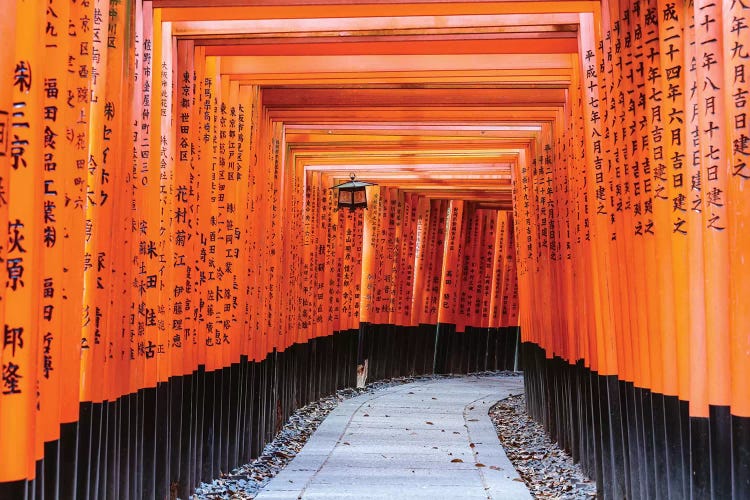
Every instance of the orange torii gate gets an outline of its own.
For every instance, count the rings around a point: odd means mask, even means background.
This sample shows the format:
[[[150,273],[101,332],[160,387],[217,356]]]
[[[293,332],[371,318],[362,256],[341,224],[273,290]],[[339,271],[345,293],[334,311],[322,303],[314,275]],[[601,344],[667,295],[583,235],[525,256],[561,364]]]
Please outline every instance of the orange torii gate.
[[[5,227],[0,398],[0,498],[155,498],[190,495],[195,485],[256,456],[295,406],[354,383],[358,364],[374,379],[406,374],[524,368],[529,410],[596,480],[603,497],[746,497],[750,491],[750,396],[745,220],[748,140],[746,64],[747,2],[592,1],[442,2],[390,0],[376,7],[366,2],[142,0],[44,1],[10,2],[0,23],[0,77],[0,223]],[[333,186],[352,172],[372,182],[367,212],[337,211]]]

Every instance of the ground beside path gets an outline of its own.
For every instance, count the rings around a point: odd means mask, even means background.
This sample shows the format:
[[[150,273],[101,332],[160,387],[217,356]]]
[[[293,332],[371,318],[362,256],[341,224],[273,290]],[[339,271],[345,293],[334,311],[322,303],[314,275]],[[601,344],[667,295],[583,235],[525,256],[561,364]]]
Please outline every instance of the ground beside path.
[[[488,415],[488,409],[498,400],[523,391],[523,378],[516,376],[467,377],[419,381],[352,398],[342,403],[326,418],[301,451],[257,496],[258,500],[323,499],[327,500],[362,499],[454,500],[531,498],[529,492],[504,453]]]

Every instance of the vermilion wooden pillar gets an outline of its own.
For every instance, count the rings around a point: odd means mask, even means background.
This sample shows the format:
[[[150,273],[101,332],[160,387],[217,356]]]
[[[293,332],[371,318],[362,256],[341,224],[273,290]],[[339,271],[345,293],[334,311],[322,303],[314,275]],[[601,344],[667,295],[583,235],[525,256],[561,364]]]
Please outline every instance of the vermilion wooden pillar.
[[[378,378],[400,373],[417,322],[423,372],[472,369],[476,327],[501,327],[507,340],[521,327],[529,408],[598,480],[603,497],[745,497],[748,490],[748,429],[745,244],[747,148],[745,52],[747,6],[741,2],[612,1],[457,4],[396,2],[377,39],[319,43],[296,33],[331,5],[215,6],[170,7],[163,1],[96,2],[85,3],[9,2],[0,33],[7,46],[0,58],[0,220],[4,232],[3,263],[0,433],[0,496],[58,494],[63,498],[166,496],[175,481],[184,497],[203,479],[260,450],[295,404],[339,387],[343,333],[361,326]],[[441,17],[464,26],[467,9],[474,15],[505,16],[533,13],[546,28],[538,38],[477,40],[441,39],[439,29],[412,43],[388,38],[403,15],[411,24]],[[352,163],[383,178],[365,214],[333,213],[331,181]],[[285,44],[215,38],[229,18],[247,21],[247,29],[285,23]],[[510,187],[500,189],[500,212],[492,199],[500,183],[454,178],[470,168],[490,177],[513,170],[513,217],[506,212]],[[367,5],[336,5],[341,33],[374,23]],[[420,184],[434,173],[447,174],[419,198]],[[504,92],[479,87],[501,81]],[[244,428],[251,436],[235,446]]]

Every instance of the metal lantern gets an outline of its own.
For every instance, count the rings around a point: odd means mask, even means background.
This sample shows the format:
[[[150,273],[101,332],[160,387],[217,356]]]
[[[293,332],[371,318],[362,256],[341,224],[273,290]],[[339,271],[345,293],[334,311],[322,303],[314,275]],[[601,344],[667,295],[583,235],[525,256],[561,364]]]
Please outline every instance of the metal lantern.
[[[366,186],[376,185],[374,183],[364,182],[355,180],[356,177],[354,173],[350,173],[350,181],[334,186],[330,189],[338,189],[338,208],[348,208],[351,210],[358,208],[367,208],[366,190]]]

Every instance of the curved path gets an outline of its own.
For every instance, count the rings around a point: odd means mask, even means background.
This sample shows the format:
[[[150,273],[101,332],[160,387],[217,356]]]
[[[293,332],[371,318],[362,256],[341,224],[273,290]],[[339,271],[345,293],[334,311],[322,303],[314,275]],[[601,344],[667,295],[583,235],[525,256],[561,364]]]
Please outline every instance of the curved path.
[[[328,416],[298,455],[255,497],[259,500],[323,499],[327,500],[404,499],[444,500],[530,499],[530,494],[504,453],[488,415],[488,409],[498,400],[523,391],[522,377],[468,377],[420,381],[353,398],[342,403]]]

